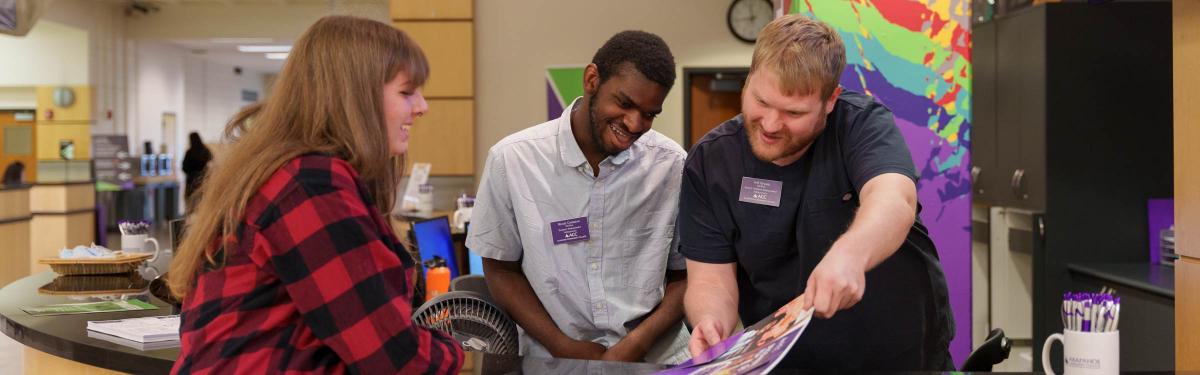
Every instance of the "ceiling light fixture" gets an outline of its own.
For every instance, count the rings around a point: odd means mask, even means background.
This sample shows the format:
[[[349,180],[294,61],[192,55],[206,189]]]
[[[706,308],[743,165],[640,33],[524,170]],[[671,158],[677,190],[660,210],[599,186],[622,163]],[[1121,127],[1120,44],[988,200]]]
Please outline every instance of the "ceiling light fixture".
[[[287,58],[288,57],[288,53],[284,52],[282,53],[265,53],[265,57],[268,59],[273,60],[283,60]]]
[[[238,45],[237,50],[241,52],[254,53],[283,53],[290,52],[292,47],[289,45]]]
[[[271,38],[213,38],[208,40],[213,43],[228,44],[242,44],[269,43],[276,42]]]

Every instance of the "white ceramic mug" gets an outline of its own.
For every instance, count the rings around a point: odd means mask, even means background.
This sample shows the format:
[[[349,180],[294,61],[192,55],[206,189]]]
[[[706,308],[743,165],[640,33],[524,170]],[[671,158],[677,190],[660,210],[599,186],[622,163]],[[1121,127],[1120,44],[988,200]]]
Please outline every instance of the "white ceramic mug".
[[[146,243],[153,243],[153,255],[147,262],[153,262],[159,255],[160,248],[156,239],[152,238],[145,234],[127,235],[123,234],[121,237],[121,250],[128,253],[146,253]]]
[[[463,207],[455,211],[452,216],[452,223],[453,227],[464,231],[466,223],[470,220],[470,218],[473,208],[471,207]]]
[[[1050,348],[1054,341],[1061,341],[1063,345],[1064,371],[1066,375],[1103,375],[1119,373],[1119,331],[1107,332],[1089,332],[1066,330],[1062,333],[1056,333],[1047,338],[1043,346],[1042,355],[1043,369],[1048,373],[1053,374],[1050,359]]]

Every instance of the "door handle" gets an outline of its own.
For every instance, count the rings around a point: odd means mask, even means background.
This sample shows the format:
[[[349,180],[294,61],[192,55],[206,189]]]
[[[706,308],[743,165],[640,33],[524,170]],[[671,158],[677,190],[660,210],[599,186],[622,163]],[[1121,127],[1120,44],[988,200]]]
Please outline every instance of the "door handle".
[[[982,172],[982,168],[978,166],[972,166],[971,171],[971,180],[972,184],[976,187],[976,195],[983,195],[985,191],[979,183],[979,176]]]
[[[1020,199],[1025,200],[1029,198],[1029,194],[1025,191],[1023,177],[1024,179],[1025,172],[1023,169],[1019,168],[1014,171],[1011,180],[1011,188],[1015,196]]]

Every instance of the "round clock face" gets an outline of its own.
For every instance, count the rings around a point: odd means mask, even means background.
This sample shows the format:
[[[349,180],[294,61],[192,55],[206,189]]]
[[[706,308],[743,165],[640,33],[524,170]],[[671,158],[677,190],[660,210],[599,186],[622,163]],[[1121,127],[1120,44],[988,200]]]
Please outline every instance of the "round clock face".
[[[53,90],[52,98],[54,105],[59,107],[66,108],[73,105],[75,101],[75,93],[70,87],[60,87]]]
[[[773,3],[769,0],[734,0],[729,9],[727,16],[727,22],[730,29],[734,36],[743,41],[751,43],[755,42],[760,31],[769,23],[773,20],[774,16]]]

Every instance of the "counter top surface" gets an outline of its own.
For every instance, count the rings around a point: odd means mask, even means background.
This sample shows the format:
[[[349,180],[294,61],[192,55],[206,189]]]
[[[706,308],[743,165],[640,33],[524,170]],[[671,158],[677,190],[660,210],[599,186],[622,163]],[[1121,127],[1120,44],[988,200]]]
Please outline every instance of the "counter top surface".
[[[143,287],[132,293],[92,294],[98,291],[78,291],[85,288],[69,288],[79,293],[70,295],[58,294],[64,291],[49,285],[60,276],[52,272],[43,272],[20,279],[0,289],[0,331],[22,344],[50,354],[98,367],[130,373],[167,373],[178,355],[178,348],[143,351],[102,340],[88,337],[86,327],[88,321],[167,315],[173,312],[170,305],[154,297]],[[32,316],[20,309],[27,306],[42,306],[52,304],[89,302],[121,297],[144,299],[160,308],[152,310],[66,315]],[[97,285],[112,283],[96,276],[63,276],[73,278],[59,284],[84,285],[93,279]]]
[[[171,305],[153,296],[145,289],[146,281],[157,275],[157,271],[170,257],[163,257],[155,264],[144,268],[140,274],[127,276],[131,284],[116,294],[83,296],[97,291],[86,291],[89,280],[94,280],[96,285],[112,286],[115,276],[90,279],[60,279],[54,272],[44,272],[20,279],[0,289],[0,330],[22,344],[53,355],[102,368],[131,373],[168,373],[178,355],[180,349],[174,348],[143,351],[87,336],[86,321],[167,315],[172,313]],[[633,374],[648,374],[667,368],[662,365],[646,363],[626,363],[556,359],[526,358],[517,356],[483,355],[480,374],[507,374],[516,373],[539,374],[608,373]],[[1173,268],[1146,264],[1072,264],[1071,271],[1173,295]],[[88,301],[114,297],[137,298],[148,301],[160,308],[155,310],[68,315],[32,316],[24,312],[20,307]],[[74,295],[63,295],[64,289],[74,291],[85,290]]]
[[[1073,263],[1066,265],[1070,272],[1084,275],[1134,288],[1164,297],[1174,299],[1175,293],[1174,267],[1157,264],[1132,262],[1130,263]]]

